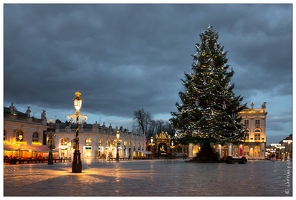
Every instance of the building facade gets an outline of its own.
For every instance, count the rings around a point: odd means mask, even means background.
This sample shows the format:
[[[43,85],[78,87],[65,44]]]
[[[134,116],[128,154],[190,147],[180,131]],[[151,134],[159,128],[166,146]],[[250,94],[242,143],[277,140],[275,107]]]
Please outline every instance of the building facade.
[[[70,123],[62,123],[60,122],[51,124],[47,122],[45,110],[41,114],[41,118],[35,118],[30,116],[30,111],[29,107],[25,114],[14,109],[12,104],[11,108],[4,108],[4,156],[20,158],[33,158],[40,157],[47,158],[50,149],[48,147],[48,137],[49,133],[53,133],[54,142],[53,157],[56,158],[72,159],[74,150],[74,139],[76,136],[76,124]],[[96,123],[94,124],[87,124],[79,125],[79,147],[82,160],[105,159],[116,158],[117,150],[120,158],[134,159],[146,156],[146,139],[145,135],[131,132],[126,129],[115,127],[114,129],[111,124],[107,127]],[[116,138],[116,133],[120,133],[120,137]]]
[[[48,152],[48,148],[44,144],[45,134],[48,126],[44,117],[40,119],[32,117],[28,114],[20,113],[22,112],[15,111],[13,105],[9,108],[4,108],[4,125],[3,136],[4,156],[11,157],[41,157],[44,152]]]
[[[254,108],[254,104],[252,102],[251,107],[252,108],[245,109],[241,112],[239,114],[242,118],[242,123],[244,124],[248,131],[248,133],[245,140],[243,141],[242,146],[242,155],[249,159],[265,159],[266,143],[266,118],[268,113],[266,111],[266,102],[264,102],[261,107],[262,108]]]
[[[284,148],[284,156],[286,159],[290,159],[288,158],[292,159],[293,157],[292,151],[293,147],[292,133],[291,135],[290,133],[290,135],[281,141],[279,142]]]
[[[268,113],[266,111],[266,102],[264,102],[260,108],[254,108],[254,104],[252,103],[250,108],[245,109],[238,114],[242,117],[242,122],[245,126],[248,132],[245,139],[241,141],[240,145],[229,144],[225,145],[213,144],[213,148],[218,152],[221,158],[229,156],[236,157],[240,157],[244,156],[248,159],[265,159],[266,137],[266,117]],[[200,144],[192,144],[192,143],[188,145],[188,158],[194,158],[201,148]]]
[[[146,151],[146,139],[145,135],[141,134],[135,133],[130,132],[126,129],[115,127],[114,129],[110,124],[107,128],[104,123],[102,126],[96,123],[95,124],[79,128],[79,149],[81,153],[81,159],[83,160],[106,159],[115,158],[118,150],[119,158],[124,158],[129,159],[141,157],[145,157]],[[58,150],[59,154],[58,156],[62,158],[67,158],[72,157],[74,150],[74,143],[73,139],[75,138],[76,128],[74,128],[70,125],[63,127],[59,124],[54,124],[55,138],[55,149]],[[119,138],[116,137],[116,133],[120,134]]]
[[[14,111],[13,104],[8,108],[4,108],[4,156],[28,157],[47,157],[49,150],[47,146],[49,133],[54,131],[54,145],[53,154],[54,158],[63,158],[72,159],[74,150],[74,140],[76,132],[76,124],[72,123],[63,123],[57,121],[50,126],[47,121],[45,111],[41,112],[41,119],[35,118],[30,116],[30,107],[25,113]],[[105,159],[115,158],[118,151],[120,158],[134,159],[144,157],[152,152],[146,152],[146,146],[150,145],[149,140],[147,143],[145,135],[131,132],[126,129],[116,127],[101,125],[97,123],[91,124],[79,124],[79,148],[82,160]],[[248,159],[265,159],[266,145],[266,102],[264,102],[260,108],[254,108],[254,104],[251,104],[251,108],[247,108],[238,114],[242,117],[242,123],[246,126],[248,133],[245,139],[239,145],[229,144],[225,145],[213,144],[213,146],[219,154],[221,158],[229,156],[238,157],[244,156]],[[155,139],[155,143],[152,149],[154,154],[160,155],[165,152],[170,154],[174,152],[180,152],[176,146],[171,144],[172,139],[162,132]],[[182,152],[189,158],[194,158],[201,148],[200,144],[190,144],[183,146]],[[120,136],[117,140],[116,133],[120,133]],[[287,139],[286,145],[291,146]],[[291,156],[293,150],[289,151]]]
[[[293,143],[292,134],[289,135],[289,136],[282,140],[278,143],[270,143],[269,146],[266,147],[266,157],[271,160],[288,160],[293,158],[293,153],[292,149],[293,147]]]

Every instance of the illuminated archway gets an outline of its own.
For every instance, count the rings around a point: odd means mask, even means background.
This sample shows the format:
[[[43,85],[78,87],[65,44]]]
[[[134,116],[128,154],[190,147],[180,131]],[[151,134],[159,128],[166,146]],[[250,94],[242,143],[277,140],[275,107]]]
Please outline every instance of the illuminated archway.
[[[260,148],[261,150],[260,146],[256,146],[255,145],[254,150],[253,154],[254,152],[254,157],[260,157]]]
[[[245,157],[249,157],[249,154],[250,150],[249,146],[244,146],[243,150],[243,154]]]

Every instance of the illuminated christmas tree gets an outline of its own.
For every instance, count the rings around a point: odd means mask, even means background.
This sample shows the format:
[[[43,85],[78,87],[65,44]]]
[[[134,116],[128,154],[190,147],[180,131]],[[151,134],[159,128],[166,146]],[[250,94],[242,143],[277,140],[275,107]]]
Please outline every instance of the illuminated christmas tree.
[[[185,78],[182,82],[185,88],[185,92],[179,92],[179,94],[182,104],[176,103],[178,112],[171,112],[172,117],[170,120],[174,127],[177,131],[175,137],[182,141],[197,143],[208,143],[213,142],[222,144],[229,143],[237,143],[244,139],[246,132],[244,125],[240,123],[242,118],[237,114],[244,109],[247,104],[242,104],[243,97],[235,95],[233,91],[235,85],[230,83],[231,79],[234,74],[233,69],[229,70],[228,60],[226,57],[227,52],[224,51],[224,47],[218,42],[218,34],[210,25],[204,32],[200,34],[200,43],[196,44],[196,53],[192,56],[194,61],[192,65],[192,73],[185,73]]]

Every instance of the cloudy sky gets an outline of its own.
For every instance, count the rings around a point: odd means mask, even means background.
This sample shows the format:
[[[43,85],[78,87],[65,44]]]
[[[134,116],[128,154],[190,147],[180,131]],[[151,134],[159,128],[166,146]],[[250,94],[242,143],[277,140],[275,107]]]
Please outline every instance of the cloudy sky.
[[[47,119],[59,119],[63,122],[67,120],[67,115],[75,112],[73,105],[74,92],[81,91],[83,102],[81,113],[89,116],[88,123],[92,124],[96,122],[103,124],[128,128],[132,131],[134,110],[143,109],[151,114],[153,119],[168,121],[171,116],[170,112],[176,112],[175,102],[181,102],[177,93],[184,90],[180,80],[184,78],[184,72],[191,72],[192,56],[195,52],[195,45],[200,39],[199,35],[210,25],[219,33],[219,41],[226,51],[229,65],[235,72],[231,82],[235,84],[234,94],[244,96],[243,103],[254,104],[256,108],[260,108],[263,102],[267,102],[267,142],[277,143],[292,133],[292,4],[33,4],[4,4],[3,11],[4,16],[3,27],[4,64],[3,77],[4,107],[9,107],[13,101],[18,111],[25,112],[30,105],[31,115],[40,118],[42,110],[46,111]]]

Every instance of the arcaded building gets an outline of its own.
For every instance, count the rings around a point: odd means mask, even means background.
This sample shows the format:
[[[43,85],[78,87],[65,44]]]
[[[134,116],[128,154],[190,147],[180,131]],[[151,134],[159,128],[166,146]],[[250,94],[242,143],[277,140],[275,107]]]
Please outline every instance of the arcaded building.
[[[108,160],[116,157],[117,149],[119,154],[119,158],[124,158],[129,159],[138,157],[145,156],[146,151],[146,139],[145,135],[141,134],[135,133],[130,132],[122,127],[118,128],[118,127],[113,128],[110,123],[108,127],[104,124],[102,125],[95,123],[95,124],[83,126],[84,127],[80,126],[79,131],[79,147],[81,154],[81,160],[89,159],[87,160],[100,159],[106,159]],[[74,151],[73,147],[74,141],[72,141],[75,137],[76,129],[75,124],[70,124],[66,126],[62,126],[59,124],[54,124],[55,136],[55,142],[56,150],[58,150],[59,154],[58,156],[64,158],[72,157],[73,151]],[[120,134],[117,140],[116,133]]]
[[[4,150],[3,155],[10,157],[31,157],[42,156],[44,152],[48,153],[48,149],[46,145],[46,137],[44,137],[48,126],[45,118],[36,118],[30,116],[30,108],[24,113],[16,111],[14,107],[13,102],[9,108],[4,108],[4,117],[3,144]]]
[[[52,150],[54,158],[65,158],[70,159],[73,157],[74,147],[74,142],[73,140],[76,136],[76,123],[61,123],[60,121],[52,122],[51,120],[47,120],[45,111],[42,112],[40,118],[30,116],[31,111],[29,106],[25,113],[16,111],[13,104],[8,108],[4,108],[4,151],[3,155],[8,157],[25,158],[48,157],[49,149],[48,145],[49,133],[53,133],[54,145],[55,148]],[[121,126],[120,128],[116,127],[102,125],[96,123],[94,124],[87,124],[79,125],[79,147],[82,160],[103,159],[111,159],[116,157],[117,149],[120,158],[133,159],[146,156],[146,136],[142,134],[131,132]],[[116,137],[116,133],[119,133],[119,138]]]

